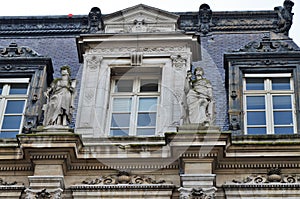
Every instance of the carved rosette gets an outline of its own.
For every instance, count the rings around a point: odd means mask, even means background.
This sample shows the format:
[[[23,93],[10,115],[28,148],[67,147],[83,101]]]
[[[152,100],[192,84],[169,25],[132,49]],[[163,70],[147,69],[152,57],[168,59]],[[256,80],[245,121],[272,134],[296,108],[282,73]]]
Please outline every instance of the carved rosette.
[[[102,60],[103,60],[103,57],[101,56],[92,55],[88,55],[85,60],[86,60],[87,64],[87,68],[91,71],[93,71],[97,69],[100,65]]]
[[[187,63],[188,57],[187,55],[171,55],[172,62],[173,66],[176,70],[180,70],[184,69]]]

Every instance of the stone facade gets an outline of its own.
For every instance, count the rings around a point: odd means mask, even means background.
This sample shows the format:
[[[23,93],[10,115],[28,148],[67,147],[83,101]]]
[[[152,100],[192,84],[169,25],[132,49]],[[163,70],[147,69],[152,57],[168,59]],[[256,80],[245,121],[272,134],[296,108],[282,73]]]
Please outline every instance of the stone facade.
[[[287,36],[292,20],[293,1],[285,0],[283,5],[269,11],[214,12],[208,4],[199,5],[198,11],[185,13],[172,13],[141,4],[113,13],[104,15],[96,6],[85,16],[73,16],[72,22],[63,16],[20,18],[0,18],[0,84],[5,92],[21,79],[25,79],[29,84],[27,93],[22,96],[26,102],[20,132],[16,137],[2,138],[2,134],[9,126],[4,118],[19,115],[4,108],[9,100],[21,100],[18,94],[1,96],[0,108],[2,112],[0,135],[0,198],[148,198],[192,199],[259,198],[300,198],[299,129],[299,90],[300,48]],[[247,104],[249,99],[257,94],[247,90],[249,77],[252,88],[262,85],[274,85],[257,91],[260,96],[266,96],[272,104],[258,110]],[[72,100],[67,106],[48,102],[44,94],[53,81],[52,85],[60,84],[58,90],[51,91],[51,98],[56,101],[61,89],[68,92],[66,99]],[[274,104],[272,112],[265,113],[275,121],[251,124],[248,113],[267,112]],[[45,122],[49,116],[43,106],[52,112],[59,110],[60,123]],[[65,79],[59,75],[60,67],[69,64],[71,76]],[[267,134],[250,133],[250,128],[256,128],[257,132],[264,128],[269,129]],[[284,96],[285,104],[293,104],[282,108],[282,100],[275,109],[276,99]],[[293,129],[292,133],[277,133],[273,129]],[[280,120],[277,111],[282,115],[292,119]],[[116,103],[116,99],[127,99],[122,103]],[[149,120],[149,125],[138,121],[143,120]],[[253,104],[261,107],[261,101]]]

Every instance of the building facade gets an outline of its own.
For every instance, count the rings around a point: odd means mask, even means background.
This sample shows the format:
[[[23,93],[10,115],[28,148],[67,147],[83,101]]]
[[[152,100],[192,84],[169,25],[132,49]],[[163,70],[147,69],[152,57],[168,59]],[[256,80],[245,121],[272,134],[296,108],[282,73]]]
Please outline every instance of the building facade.
[[[285,0],[282,5],[268,11],[214,12],[207,3],[200,5],[199,10],[194,12],[172,13],[142,4],[104,15],[99,8],[93,7],[88,15],[78,16],[2,17],[0,21],[0,112],[0,198],[75,198],[174,198],[187,199],[288,198],[293,199],[300,198],[299,134],[300,130],[299,100],[300,86],[300,49],[288,35],[293,19],[293,1]]]

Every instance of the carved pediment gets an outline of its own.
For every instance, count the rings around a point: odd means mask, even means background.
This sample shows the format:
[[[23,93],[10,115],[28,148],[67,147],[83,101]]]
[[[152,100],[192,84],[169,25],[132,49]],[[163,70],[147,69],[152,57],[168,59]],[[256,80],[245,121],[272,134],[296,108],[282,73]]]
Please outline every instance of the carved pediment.
[[[0,48],[0,58],[15,57],[41,57],[38,53],[31,49],[27,47],[20,47],[15,43],[11,43],[8,47]]]
[[[168,12],[142,4],[122,10],[111,14],[104,17],[105,29],[105,33],[120,33],[141,32],[166,32],[175,31],[177,27],[177,21],[179,16]]]

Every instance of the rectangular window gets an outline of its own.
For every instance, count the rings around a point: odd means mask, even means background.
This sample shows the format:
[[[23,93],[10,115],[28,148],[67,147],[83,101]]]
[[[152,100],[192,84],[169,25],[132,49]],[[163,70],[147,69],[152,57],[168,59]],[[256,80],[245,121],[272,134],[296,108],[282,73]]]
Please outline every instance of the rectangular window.
[[[155,135],[156,129],[157,110],[157,106],[159,98],[159,80],[155,77],[135,77],[132,76],[124,78],[117,78],[117,77],[113,79],[112,88],[111,116],[110,129],[110,136],[151,136]]]
[[[294,95],[293,82],[290,74],[267,74],[263,75],[251,74],[246,74],[244,80],[244,88],[243,92],[244,100],[244,108],[245,112],[244,116],[245,126],[245,132],[250,135],[257,134],[292,134],[296,133],[296,120],[294,104]]]
[[[0,128],[0,138],[13,138],[21,132],[22,123],[26,105],[26,101],[28,96],[28,88],[29,78],[21,78],[19,79],[0,79]]]

